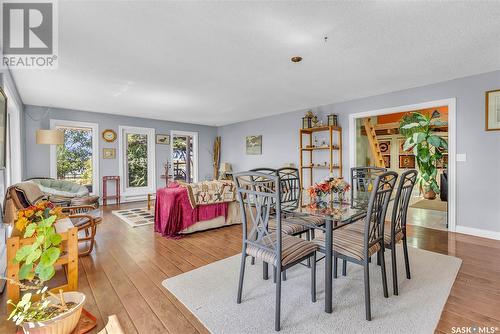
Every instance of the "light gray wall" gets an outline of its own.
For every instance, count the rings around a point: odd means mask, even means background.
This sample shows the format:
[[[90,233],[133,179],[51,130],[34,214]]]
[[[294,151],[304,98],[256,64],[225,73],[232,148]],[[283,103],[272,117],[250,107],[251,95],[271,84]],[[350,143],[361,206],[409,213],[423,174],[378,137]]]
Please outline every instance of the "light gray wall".
[[[344,166],[348,167],[348,115],[353,113],[456,97],[457,119],[457,153],[467,153],[467,162],[457,162],[457,225],[491,231],[500,232],[500,131],[485,132],[485,91],[500,88],[500,71],[482,74],[396,92],[313,108],[315,112],[322,114],[335,113],[339,114],[340,124],[343,128]],[[298,165],[299,156],[298,149],[298,131],[304,111],[302,110],[240,123],[219,127],[218,132],[222,137],[221,160],[233,164],[233,170],[244,170],[261,166],[277,167],[291,161]],[[263,135],[263,154],[259,156],[245,156],[245,135]],[[348,171],[344,168],[344,177]]]
[[[116,148],[118,153],[118,139],[112,143],[108,143],[103,140],[101,135],[103,130],[112,129],[118,134],[118,126],[132,126],[154,128],[157,134],[170,134],[171,130],[198,132],[199,148],[199,180],[212,176],[212,159],[211,152],[217,131],[216,127],[164,121],[107,114],[55,108],[50,108],[46,116],[47,107],[26,105],[25,110],[25,135],[26,154],[30,162],[26,168],[26,177],[50,176],[50,145],[37,145],[35,135],[37,129],[48,129],[50,125],[50,119],[54,119],[98,123],[99,127],[99,163],[100,177],[110,175],[119,175],[119,159],[102,159],[102,148]],[[156,184],[158,188],[162,187],[166,184],[164,179],[160,179],[166,160],[170,160],[170,145],[156,145]]]

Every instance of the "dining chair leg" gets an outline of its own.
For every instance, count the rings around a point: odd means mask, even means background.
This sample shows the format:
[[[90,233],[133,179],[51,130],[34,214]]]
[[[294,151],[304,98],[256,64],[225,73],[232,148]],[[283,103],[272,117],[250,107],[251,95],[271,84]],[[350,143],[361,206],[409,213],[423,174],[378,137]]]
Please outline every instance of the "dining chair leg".
[[[285,269],[282,273],[282,281],[286,281],[287,277],[286,279],[287,275],[286,277],[286,271]]]
[[[255,263],[255,257],[252,256],[251,259],[251,265],[254,265]]]
[[[276,272],[276,268],[277,267],[273,266],[273,283],[274,283],[278,282],[276,280],[277,273]]]
[[[263,262],[263,278],[264,280],[268,280],[269,276],[268,269],[268,264],[267,262]]]
[[[337,272],[338,263],[338,259],[335,255],[333,258],[333,277],[336,278],[338,277]]]
[[[239,281],[237,299],[237,303],[240,304],[241,302],[242,295],[243,281],[244,277],[246,260],[246,256],[244,252],[242,254],[241,266],[240,269]]]
[[[408,253],[406,233],[405,234],[403,240],[403,248],[405,264],[406,271],[406,275],[408,279],[411,279],[410,270],[409,260]]]
[[[309,241],[311,240],[311,231],[310,229],[306,231],[306,240]],[[310,258],[308,258],[307,261],[307,267],[310,268],[311,266]]]
[[[316,253],[315,251],[311,257],[312,258],[311,265],[311,299],[313,303],[316,302]]]
[[[394,295],[398,295],[398,284],[397,277],[396,254],[396,250],[395,243],[392,243],[393,246],[391,246],[391,258],[392,266],[393,286],[393,293]]]
[[[377,265],[380,266],[381,265],[380,258],[380,252],[377,252]]]
[[[379,256],[381,264],[381,271],[382,277],[383,289],[384,297],[386,298],[390,297],[388,295],[387,278],[386,273],[385,258],[385,254],[384,256],[385,251],[384,247],[382,244],[381,249],[379,252],[380,254]]]
[[[365,308],[366,320],[371,321],[371,311],[370,296],[369,265],[368,261],[365,261],[364,266],[364,276],[365,296]]]
[[[281,275],[278,273],[279,274],[275,275],[276,279],[276,296],[275,315],[275,331],[280,331],[280,317],[281,297]]]
[[[342,268],[342,275],[345,276],[346,276],[347,266],[347,260],[344,259],[343,261]]]

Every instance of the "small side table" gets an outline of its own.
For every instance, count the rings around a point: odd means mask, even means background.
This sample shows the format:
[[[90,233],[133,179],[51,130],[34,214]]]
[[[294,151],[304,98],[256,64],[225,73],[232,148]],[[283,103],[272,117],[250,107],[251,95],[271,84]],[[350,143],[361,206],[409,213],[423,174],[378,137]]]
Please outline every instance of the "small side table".
[[[116,200],[116,204],[120,204],[120,176],[105,176],[101,179],[103,179],[103,205],[106,206],[107,204],[107,200],[110,199],[114,199]],[[115,181],[115,194],[113,195],[108,195],[107,192],[107,185],[108,181]]]

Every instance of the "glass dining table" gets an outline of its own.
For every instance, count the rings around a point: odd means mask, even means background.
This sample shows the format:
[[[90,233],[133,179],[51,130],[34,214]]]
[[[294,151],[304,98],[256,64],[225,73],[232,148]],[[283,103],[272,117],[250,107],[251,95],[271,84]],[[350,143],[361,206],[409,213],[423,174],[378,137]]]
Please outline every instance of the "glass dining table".
[[[309,205],[305,205],[297,209],[291,210],[283,210],[285,220],[287,215],[292,215],[296,218],[302,217],[306,218],[310,216],[322,218],[324,224],[318,225],[309,223],[307,219],[301,220],[294,219],[294,223],[300,223],[314,230],[324,234],[325,246],[324,244],[325,254],[325,313],[332,313],[332,296],[333,292],[332,281],[333,271],[332,264],[333,256],[332,252],[333,244],[332,245],[334,231],[346,226],[365,217],[367,212],[369,193],[359,193],[350,200],[346,200],[341,203],[333,200],[328,201],[324,207],[313,207]]]

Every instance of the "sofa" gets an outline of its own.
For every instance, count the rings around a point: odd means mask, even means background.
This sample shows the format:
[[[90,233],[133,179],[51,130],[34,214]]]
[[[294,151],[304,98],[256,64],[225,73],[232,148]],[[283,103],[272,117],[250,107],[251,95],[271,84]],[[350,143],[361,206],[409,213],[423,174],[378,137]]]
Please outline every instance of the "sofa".
[[[70,181],[51,179],[53,178],[32,178],[27,181],[36,184],[44,194],[48,196],[51,201],[60,203],[61,202],[68,202],[69,205],[93,205],[98,206],[99,196],[91,196],[87,187]]]

